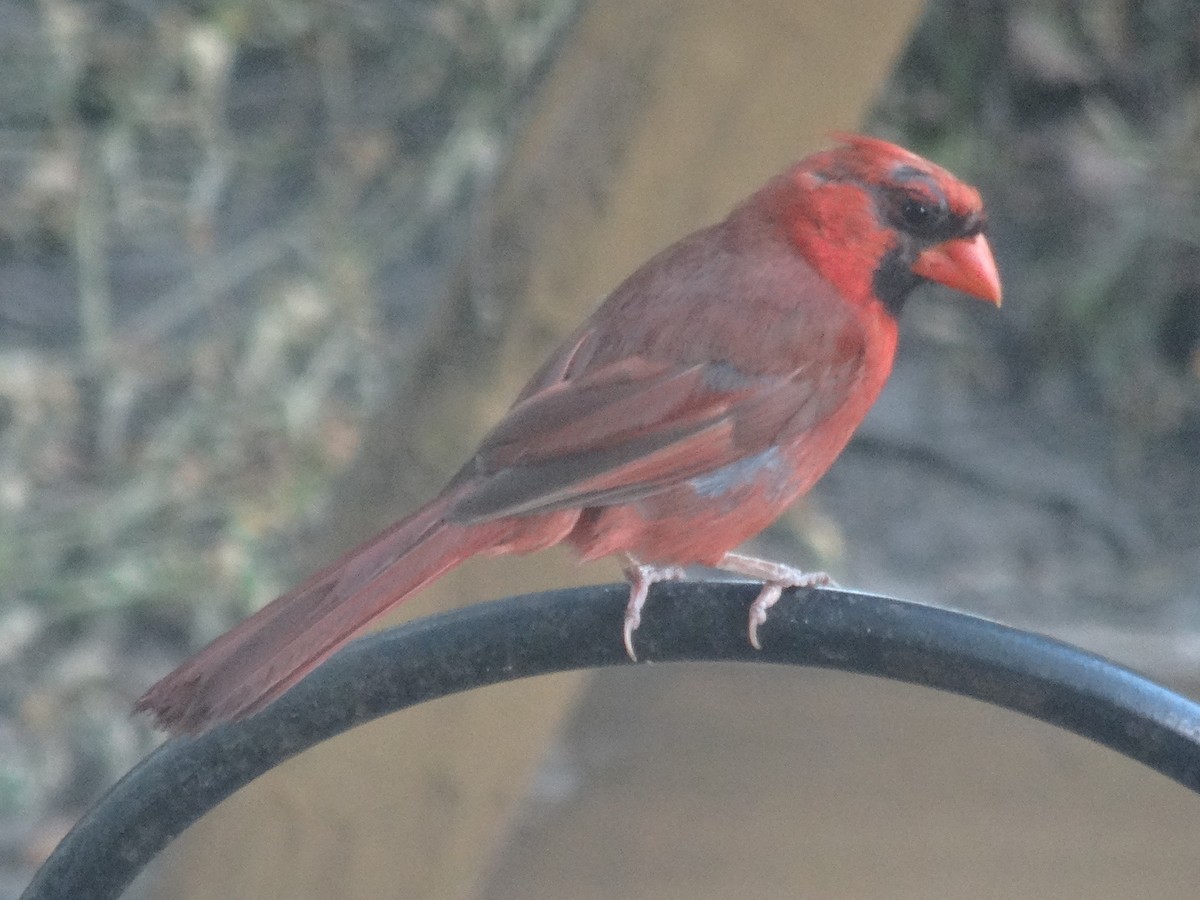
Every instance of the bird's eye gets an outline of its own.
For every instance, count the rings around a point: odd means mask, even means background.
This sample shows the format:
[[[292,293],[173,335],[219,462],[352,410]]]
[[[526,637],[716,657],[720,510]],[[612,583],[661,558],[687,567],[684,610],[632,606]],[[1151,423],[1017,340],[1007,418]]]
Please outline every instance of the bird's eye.
[[[901,208],[901,215],[906,225],[914,231],[920,231],[929,226],[934,216],[934,210],[926,203],[913,198],[908,198],[903,201]]]
[[[894,213],[894,223],[904,231],[919,238],[935,238],[947,227],[948,209],[946,203],[938,198],[924,197],[908,194],[900,197]]]

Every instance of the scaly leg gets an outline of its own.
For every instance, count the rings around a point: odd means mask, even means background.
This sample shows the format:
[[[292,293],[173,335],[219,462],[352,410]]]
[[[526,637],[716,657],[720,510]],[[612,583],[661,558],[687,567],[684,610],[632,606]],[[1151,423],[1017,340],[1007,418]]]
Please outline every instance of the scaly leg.
[[[650,586],[657,582],[683,579],[686,575],[681,567],[660,567],[641,563],[631,555],[623,554],[626,564],[623,571],[631,586],[624,619],[624,645],[631,660],[636,662],[637,658],[632,644],[633,633],[640,625],[642,609],[645,603]]]
[[[822,586],[834,584],[829,575],[823,572],[806,573],[784,564],[736,553],[726,553],[716,567],[764,582],[764,586],[750,607],[748,633],[750,643],[756,649],[761,649],[757,628],[767,620],[767,612],[779,599],[784,588]]]

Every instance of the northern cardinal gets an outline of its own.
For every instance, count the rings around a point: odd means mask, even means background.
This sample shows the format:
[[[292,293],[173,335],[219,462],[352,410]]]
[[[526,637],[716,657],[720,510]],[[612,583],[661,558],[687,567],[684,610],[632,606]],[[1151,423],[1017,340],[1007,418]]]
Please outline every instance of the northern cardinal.
[[[866,414],[891,372],[897,340],[897,316],[914,286],[934,281],[998,305],[1002,294],[978,192],[937,165],[880,139],[851,135],[775,177],[722,220],[667,247],[627,278],[545,363],[465,466],[431,502],[320,571],[208,645],[151,688],[135,705],[172,731],[193,733],[257,712],[306,675],[373,619],[472,556],[534,551],[565,542],[585,561],[617,554],[632,587],[623,625],[628,655],[650,584],[682,575],[681,566],[700,563],[765,581],[750,611],[749,640],[758,647],[758,629],[784,587],[826,583],[829,578],[731,552],[770,524],[827,470]]]

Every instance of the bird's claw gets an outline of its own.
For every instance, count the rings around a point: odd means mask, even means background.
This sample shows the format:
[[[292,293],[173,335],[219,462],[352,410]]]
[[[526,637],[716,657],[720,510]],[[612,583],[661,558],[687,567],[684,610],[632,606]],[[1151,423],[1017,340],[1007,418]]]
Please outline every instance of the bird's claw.
[[[750,607],[748,629],[749,642],[757,651],[762,649],[757,629],[767,621],[768,610],[778,602],[785,588],[806,588],[831,585],[835,584],[830,576],[825,572],[804,573],[794,569],[795,577],[779,581],[770,581],[766,583]]]
[[[764,585],[749,609],[748,632],[749,643],[757,650],[761,650],[758,628],[766,622],[768,610],[778,602],[784,589],[793,587],[802,588],[830,585],[834,583],[830,576],[823,572],[806,573],[793,567],[771,561],[729,552],[719,563],[719,568],[764,581]]]
[[[748,637],[750,643],[755,650],[762,650],[758,635],[758,627],[767,621],[767,612],[778,600],[782,594],[783,586],[776,583],[766,583],[752,604],[749,611]]]
[[[641,612],[646,600],[650,586],[661,581],[678,580],[685,578],[685,571],[679,567],[660,567],[639,563],[630,556],[623,572],[630,583],[630,593],[624,616],[623,633],[624,646],[631,661],[637,662],[637,658],[633,645],[633,635],[641,622]]]
[[[783,564],[728,552],[717,566],[724,570],[761,580],[765,583],[749,609],[748,630],[749,643],[757,650],[762,650],[758,629],[767,621],[769,609],[778,602],[784,589],[834,585],[829,575],[823,572],[807,573]],[[641,622],[641,615],[650,587],[657,582],[684,579],[685,573],[681,567],[661,567],[642,563],[627,555],[624,573],[631,586],[623,622],[623,643],[629,658],[636,663],[637,657],[633,644],[633,636]]]

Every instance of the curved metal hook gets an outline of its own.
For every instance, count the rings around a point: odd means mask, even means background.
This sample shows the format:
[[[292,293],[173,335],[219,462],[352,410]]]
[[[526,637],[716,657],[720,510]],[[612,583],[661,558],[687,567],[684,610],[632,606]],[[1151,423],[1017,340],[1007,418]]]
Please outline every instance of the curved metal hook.
[[[481,604],[368,636],[348,646],[263,712],[243,722],[164,744],[121,779],[76,825],[38,872],[22,900],[69,897],[116,898],[162,847],[234,791],[302,750],[379,716],[455,692],[550,672],[630,663],[619,638],[627,587],[619,585],[556,591]],[[656,586],[637,638],[639,657],[646,662],[717,660],[816,666],[884,677],[961,694],[1035,717],[1101,743],[1200,793],[1200,705],[1110,662],[1057,641],[956,612],[883,597],[829,589],[787,592],[762,630],[763,649],[757,652],[747,643],[745,615],[758,585],[688,582]]]

